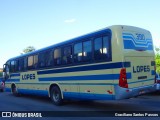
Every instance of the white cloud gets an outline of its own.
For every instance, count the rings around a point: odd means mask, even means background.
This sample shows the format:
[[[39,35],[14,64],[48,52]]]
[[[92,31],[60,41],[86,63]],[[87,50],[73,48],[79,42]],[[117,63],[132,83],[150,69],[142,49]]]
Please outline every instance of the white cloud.
[[[68,19],[63,22],[67,23],[72,23],[76,21],[76,19],[74,18],[70,19]]]

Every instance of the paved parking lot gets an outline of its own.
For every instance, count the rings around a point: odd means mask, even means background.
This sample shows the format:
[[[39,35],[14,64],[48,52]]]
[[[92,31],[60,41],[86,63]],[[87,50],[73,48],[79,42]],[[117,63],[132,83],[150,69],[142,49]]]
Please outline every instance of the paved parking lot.
[[[160,92],[157,92],[129,99],[112,101],[66,101],[63,106],[57,106],[53,105],[49,98],[35,96],[23,95],[20,97],[16,97],[12,95],[12,94],[8,92],[3,92],[5,93],[0,93],[0,110],[1,112],[5,111],[9,111],[18,112],[16,111],[23,112],[28,111],[42,112],[46,112],[47,110],[48,115],[54,114],[52,115],[55,116],[62,117],[58,119],[69,119],[69,114],[67,117],[67,113],[73,115],[78,114],[78,117],[82,117],[83,120],[84,115],[93,119],[102,119],[109,118],[108,116],[118,115],[122,113],[126,113],[127,111],[127,114],[132,113],[143,113],[144,111],[150,113],[160,113]],[[123,117],[114,117],[114,119],[120,119]],[[157,119],[157,117],[152,117],[152,119]],[[126,117],[124,118],[131,119],[131,117],[130,117]],[[145,117],[146,120],[150,117]],[[109,114],[105,116],[106,113],[110,113]],[[72,120],[75,117],[71,117]],[[100,117],[96,116],[100,115]],[[16,118],[11,118],[14,119]]]

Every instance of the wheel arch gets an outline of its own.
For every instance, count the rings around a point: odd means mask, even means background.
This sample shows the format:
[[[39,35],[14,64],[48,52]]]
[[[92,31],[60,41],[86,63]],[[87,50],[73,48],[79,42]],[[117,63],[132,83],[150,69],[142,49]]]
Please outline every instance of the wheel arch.
[[[50,96],[52,87],[56,86],[60,89],[61,93],[62,100],[63,98],[63,93],[61,88],[59,84],[55,83],[51,83],[53,84],[50,84],[49,91],[49,98]]]
[[[17,90],[16,84],[15,83],[11,83],[11,91],[12,93],[13,91],[12,87],[13,88],[15,86]]]

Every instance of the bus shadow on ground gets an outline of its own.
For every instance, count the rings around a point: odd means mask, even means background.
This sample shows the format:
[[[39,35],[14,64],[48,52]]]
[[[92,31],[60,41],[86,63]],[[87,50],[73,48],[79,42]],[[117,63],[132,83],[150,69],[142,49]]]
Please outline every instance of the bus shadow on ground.
[[[63,104],[59,107],[65,110],[69,110],[66,108],[71,108],[71,110],[82,111],[115,111],[153,111],[150,108],[150,106],[146,106],[146,104],[141,104],[141,101],[138,101],[138,99],[144,99],[142,98],[151,99],[147,97],[146,96],[160,96],[160,92],[152,92],[154,93],[145,94],[145,96],[139,96],[136,97],[138,98],[134,98],[122,100],[111,100],[101,101],[79,100],[65,100]],[[29,95],[23,94],[19,96],[16,97],[24,98],[25,99],[32,100],[43,103],[44,104],[54,105],[50,99],[49,97],[39,96],[33,95]],[[14,95],[10,94],[8,95],[12,96]],[[146,103],[148,102],[146,99]]]
[[[160,96],[160,90],[158,91],[157,91],[150,93],[146,94],[149,96]]]

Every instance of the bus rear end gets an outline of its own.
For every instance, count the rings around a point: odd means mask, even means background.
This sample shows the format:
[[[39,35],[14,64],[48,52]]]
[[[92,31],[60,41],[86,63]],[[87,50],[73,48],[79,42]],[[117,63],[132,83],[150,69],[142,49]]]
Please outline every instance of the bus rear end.
[[[122,61],[129,63],[128,67],[125,67],[120,69],[119,86],[118,84],[115,88],[116,95],[116,99],[121,99],[128,98],[136,96],[147,93],[152,92],[156,90],[155,79],[155,59],[153,47],[153,43],[151,35],[149,31],[140,28],[128,26],[123,26],[121,27],[122,31],[123,55],[123,59]]]

